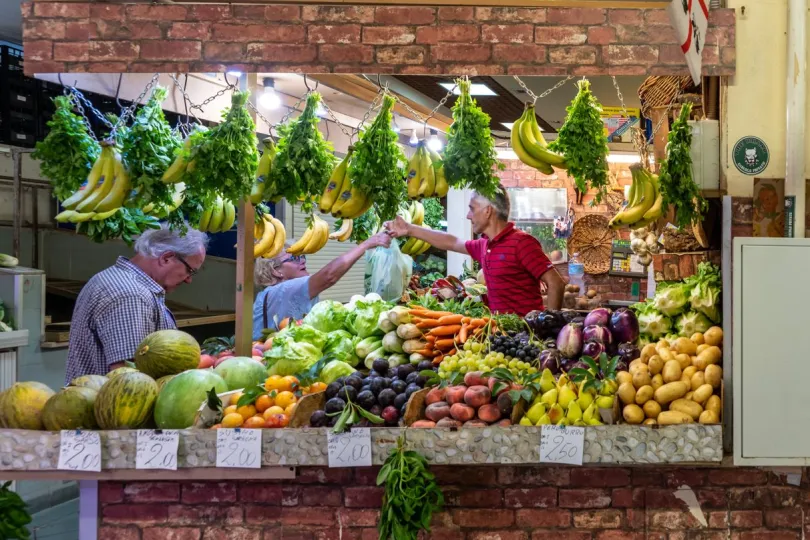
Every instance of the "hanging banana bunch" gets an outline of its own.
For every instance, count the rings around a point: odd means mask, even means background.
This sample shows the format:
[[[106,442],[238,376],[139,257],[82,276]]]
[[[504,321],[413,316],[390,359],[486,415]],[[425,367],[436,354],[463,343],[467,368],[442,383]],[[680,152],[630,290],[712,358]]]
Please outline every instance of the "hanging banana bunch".
[[[419,143],[415,153],[409,161],[407,175],[407,190],[409,199],[419,199],[429,197],[435,197],[440,198],[446,196],[449,190],[449,186],[445,178],[442,158],[435,152],[428,149],[424,141]]]
[[[412,201],[410,205],[406,208],[402,208],[399,214],[404,220],[414,225],[430,229],[429,226],[424,225],[424,207],[422,203],[418,201]],[[400,251],[403,253],[408,254],[414,257],[423,253],[430,249],[431,245],[424,241],[411,237],[401,246]]]
[[[318,216],[313,214],[311,224],[298,241],[287,249],[287,252],[293,255],[312,254],[322,249],[328,241],[329,233],[329,227],[328,223]]]
[[[360,189],[353,185],[349,171],[349,163],[353,150],[350,146],[346,156],[334,169],[320,198],[319,208],[322,213],[331,213],[333,217],[351,220],[358,218],[368,210],[373,203],[372,198],[363,193]]]
[[[424,240],[420,240],[414,237],[410,237],[402,246],[400,249],[401,252],[415,257],[424,253],[429,250],[432,246]],[[430,229],[430,227],[421,224],[422,228]]]
[[[269,185],[268,181],[270,176],[273,158],[276,152],[276,148],[271,138],[269,137],[263,141],[263,151],[259,162],[255,181],[250,194],[250,201],[253,205],[257,205],[263,201],[275,196],[275,189]]]
[[[281,221],[277,219],[268,212],[266,212],[257,217],[254,227],[254,258],[262,257],[267,258],[272,258],[277,256],[282,250],[286,241],[286,231],[284,226]]]
[[[212,205],[204,210],[198,224],[197,229],[203,232],[213,233],[229,231],[233,226],[236,218],[235,207],[231,201],[223,199],[219,194]]]
[[[343,219],[340,228],[336,231],[328,235],[329,240],[336,240],[340,242],[344,242],[349,239],[353,230],[353,219]]]
[[[554,168],[567,169],[564,157],[549,150],[537,121],[534,104],[527,104],[523,114],[514,124],[511,131],[511,145],[521,162],[546,174],[553,174]]]
[[[178,151],[174,161],[164,173],[161,178],[162,182],[169,184],[173,184],[181,182],[189,167],[189,162],[187,161],[187,157],[191,149],[192,139],[190,134],[185,140],[182,148]]]
[[[630,166],[632,180],[628,200],[624,206],[611,220],[609,224],[614,229],[626,228],[639,229],[657,221],[662,216],[662,207],[663,197],[660,191],[658,176],[649,172],[640,164],[634,164]]]

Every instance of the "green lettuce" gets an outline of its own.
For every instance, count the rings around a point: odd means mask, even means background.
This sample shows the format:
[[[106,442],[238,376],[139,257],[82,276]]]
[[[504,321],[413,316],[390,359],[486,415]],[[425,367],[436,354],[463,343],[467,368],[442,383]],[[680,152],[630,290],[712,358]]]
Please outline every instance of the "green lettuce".
[[[390,304],[381,300],[368,301],[364,300],[357,300],[353,309],[346,321],[346,325],[350,332],[362,338],[368,337],[374,335],[378,335],[382,336],[383,332],[378,327],[379,318],[381,313],[391,308]]]
[[[689,297],[691,308],[703,314],[715,323],[721,322],[721,295],[722,279],[719,267],[709,262],[703,262],[698,265],[698,269],[697,273],[686,280],[690,288],[690,297]]]
[[[664,315],[670,317],[677,315],[688,308],[692,286],[687,283],[680,282],[664,285],[657,290],[654,299],[654,305],[656,309]]]
[[[319,380],[325,383],[329,384],[341,377],[350,375],[356,371],[353,367],[345,362],[338,360],[332,360],[325,365],[321,370]]]
[[[264,353],[264,358],[267,365],[269,375],[292,375],[306,371],[320,359],[323,353],[322,349],[326,343],[327,335],[307,325],[296,326],[292,324],[275,335],[272,347]]]
[[[332,300],[325,300],[319,302],[313,306],[309,313],[303,319],[304,324],[308,325],[322,332],[331,332],[344,328],[344,323],[349,313],[342,303]]]
[[[327,334],[326,344],[324,345],[323,354],[332,356],[336,359],[352,366],[357,365],[360,360],[355,353],[355,337],[345,330],[336,330]]]
[[[696,311],[690,311],[680,316],[676,321],[676,325],[679,335],[685,337],[691,337],[693,334],[706,332],[712,325],[712,321],[707,318],[703,313]]]

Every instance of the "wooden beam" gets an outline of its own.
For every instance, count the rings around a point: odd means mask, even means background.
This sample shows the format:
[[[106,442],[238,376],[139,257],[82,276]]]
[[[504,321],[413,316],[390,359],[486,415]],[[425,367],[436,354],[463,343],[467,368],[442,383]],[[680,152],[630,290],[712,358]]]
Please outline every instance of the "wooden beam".
[[[663,9],[667,7],[670,2],[655,0],[623,0],[612,2],[607,0],[492,0],[483,3],[479,0],[246,0],[238,3],[242,4],[264,5],[273,4],[324,5],[398,5],[459,6],[494,7],[536,7],[615,9],[639,9],[652,8]],[[211,3],[222,4],[224,0],[173,0],[173,4],[207,4]],[[87,0],[33,0],[37,2],[44,2],[86,3]],[[155,0],[126,0],[126,3],[139,4],[152,4]],[[109,0],[109,3],[124,3],[124,0]]]

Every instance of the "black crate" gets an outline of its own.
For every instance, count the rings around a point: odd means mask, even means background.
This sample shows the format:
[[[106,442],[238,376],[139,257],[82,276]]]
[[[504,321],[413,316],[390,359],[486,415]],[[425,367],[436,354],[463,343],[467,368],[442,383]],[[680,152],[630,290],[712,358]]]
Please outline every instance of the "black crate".
[[[20,78],[25,77],[23,73],[24,69],[23,50],[19,48],[7,45],[0,45],[0,76],[12,76],[16,78]]]

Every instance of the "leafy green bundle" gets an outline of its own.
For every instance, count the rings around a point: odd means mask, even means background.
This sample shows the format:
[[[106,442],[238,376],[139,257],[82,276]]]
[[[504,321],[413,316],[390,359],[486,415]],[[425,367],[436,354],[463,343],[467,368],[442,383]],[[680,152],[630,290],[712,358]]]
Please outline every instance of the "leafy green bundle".
[[[675,221],[679,228],[689,227],[695,222],[700,221],[708,206],[693,178],[690,151],[692,140],[692,129],[688,124],[689,117],[692,107],[692,103],[686,103],[682,106],[679,116],[673,123],[668,136],[667,155],[661,166],[659,174],[660,189],[663,197],[662,207],[665,214],[670,205],[675,208]]]
[[[234,91],[231,98],[231,107],[222,112],[223,121],[207,131],[197,131],[192,133],[188,161],[186,189],[205,206],[212,204],[218,195],[236,204],[250,194],[258,166],[258,142],[255,131],[255,125],[246,108],[249,92]]]
[[[78,223],[75,231],[86,234],[93,241],[99,243],[114,239],[120,238],[131,247],[137,236],[149,229],[157,229],[161,227],[157,218],[145,214],[139,209],[122,207],[116,214],[102,221],[87,221]]]
[[[583,79],[578,82],[578,93],[567,110],[568,115],[558,134],[557,138],[549,144],[549,149],[564,155],[568,170],[568,175],[572,177],[578,190],[584,194],[590,189],[596,189],[594,203],[598,203],[605,197],[610,183],[608,175],[607,156],[609,151],[604,133],[604,125],[601,117],[602,107],[590,90],[590,82]]]
[[[158,209],[172,204],[171,196],[172,191],[168,185],[162,182],[161,178],[165,170],[171,165],[174,155],[181,143],[175,136],[163,113],[162,104],[168,91],[158,85],[153,91],[148,101],[136,114],[130,127],[121,136],[121,155],[130,177],[135,195],[134,200],[135,204],[153,203]]]
[[[447,182],[453,187],[460,189],[469,188],[488,198],[494,197],[501,184],[495,171],[505,169],[504,165],[498,161],[490,128],[490,117],[482,111],[470,94],[471,84],[468,79],[460,79],[455,82],[460,88],[460,96],[452,107],[453,123],[449,128],[447,144],[442,161]]]
[[[303,198],[302,212],[311,213],[315,199],[324,189],[335,164],[335,159],[331,142],[326,141],[318,129],[319,118],[316,112],[322,96],[316,92],[311,92],[307,97],[305,108],[299,117],[279,127],[279,138],[269,177],[269,185],[275,186],[276,192],[292,203]]]
[[[69,197],[85,182],[93,164],[100,154],[100,145],[90,135],[81,117],[73,113],[71,99],[66,96],[58,96],[53,99],[56,109],[48,124],[49,132],[43,141],[37,142],[32,157],[41,161],[41,170],[43,175],[50,180],[55,195],[61,202]]]
[[[32,520],[27,503],[15,492],[10,489],[11,481],[6,481],[0,488],[0,522],[0,538],[4,539],[26,539],[30,538],[30,532],[26,527]]]
[[[404,449],[403,439],[399,437],[396,448],[392,450],[378,474],[376,484],[385,486],[382,507],[378,524],[379,540],[415,540],[421,530],[429,531],[433,513],[442,509],[444,504],[444,497],[425,458],[417,452]]]
[[[444,208],[439,200],[435,198],[426,198],[421,201],[424,208],[424,217],[423,224],[433,229],[441,229],[440,224],[444,217]]]
[[[398,135],[393,131],[391,110],[395,101],[393,97],[387,94],[383,98],[381,109],[369,128],[361,133],[359,140],[355,145],[349,168],[349,175],[353,186],[372,198],[377,207],[379,216],[385,221],[395,218],[400,205],[406,198],[406,188],[403,165],[407,159],[398,143]]]

